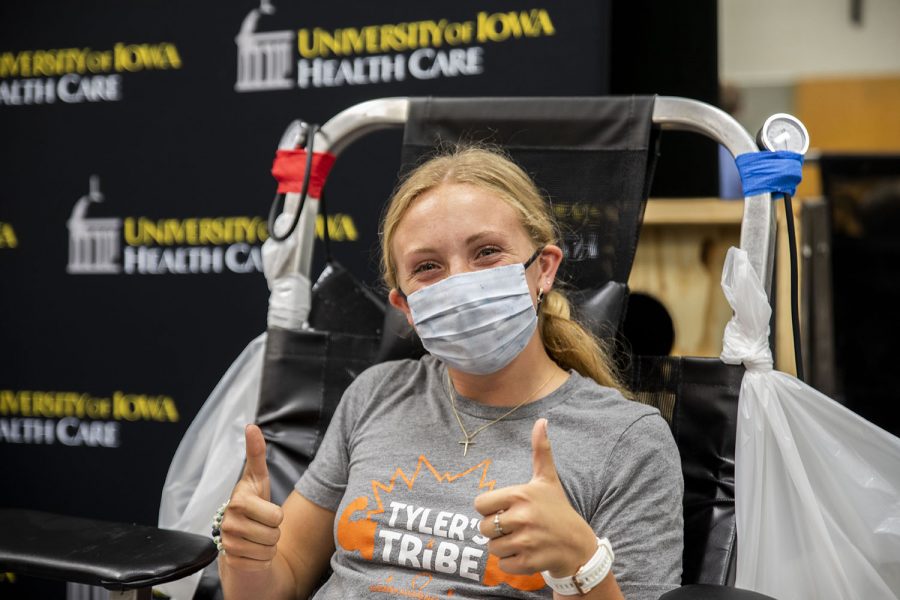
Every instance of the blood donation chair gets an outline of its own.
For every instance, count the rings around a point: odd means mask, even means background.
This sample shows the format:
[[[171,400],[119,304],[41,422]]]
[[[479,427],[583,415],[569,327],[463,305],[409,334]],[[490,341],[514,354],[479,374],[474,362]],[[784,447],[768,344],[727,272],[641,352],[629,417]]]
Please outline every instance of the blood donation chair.
[[[328,164],[357,139],[379,129],[405,127],[401,169],[406,171],[437,145],[471,140],[500,145],[529,172],[550,201],[563,230],[561,243],[567,256],[558,280],[565,284],[577,315],[598,337],[618,340],[627,306],[629,276],[661,138],[666,130],[692,131],[711,138],[736,156],[758,150],[752,138],[731,116],[708,104],[675,97],[609,97],[605,98],[391,98],[368,101],[342,111],[319,129],[293,126],[282,140],[281,149],[307,148],[306,172],[326,179]],[[343,390],[363,368],[384,360],[421,355],[422,350],[402,315],[385,307],[384,300],[332,261],[313,288],[307,329],[268,328],[256,421],[266,436],[273,502],[282,502],[313,457]],[[734,578],[736,539],[734,507],[734,460],[738,394],[744,369],[713,358],[632,356],[625,370],[636,400],[656,406],[669,423],[680,452],[685,485],[683,505],[685,533],[682,586],[663,598],[709,598],[764,599],[768,596],[728,587]],[[201,569],[216,557],[213,543],[196,535],[0,509],[0,543],[0,570],[98,585],[113,590],[143,590],[134,597],[147,597],[147,588]],[[765,289],[770,290],[775,238],[775,212],[769,193],[745,198],[740,242]],[[283,272],[310,272],[315,217],[325,207],[320,198],[288,193],[284,211],[289,215],[303,205],[297,229],[300,241],[294,258],[279,265]],[[215,564],[206,569],[196,597],[217,597]]]

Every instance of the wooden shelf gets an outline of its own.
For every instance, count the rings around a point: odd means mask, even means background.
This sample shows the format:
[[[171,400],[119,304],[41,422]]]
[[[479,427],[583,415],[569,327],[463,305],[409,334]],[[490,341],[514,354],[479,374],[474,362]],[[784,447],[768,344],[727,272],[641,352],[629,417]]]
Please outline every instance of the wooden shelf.
[[[632,291],[648,294],[662,303],[673,319],[675,331],[674,355],[716,356],[720,353],[723,331],[732,314],[721,290],[720,283],[727,248],[740,245],[740,227],[743,215],[743,201],[712,198],[683,199],[655,198],[648,201],[629,284]],[[776,368],[794,374],[790,320],[789,293],[779,293],[776,303],[777,334],[776,339]],[[783,203],[776,202],[778,228],[777,269],[774,275],[780,290],[789,290],[789,273]],[[794,209],[799,235],[803,200],[795,198]]]
[[[680,198],[651,198],[648,202],[645,213],[644,220],[644,225],[704,225],[717,224],[740,225],[743,214],[743,200],[724,200],[717,198],[686,199]]]

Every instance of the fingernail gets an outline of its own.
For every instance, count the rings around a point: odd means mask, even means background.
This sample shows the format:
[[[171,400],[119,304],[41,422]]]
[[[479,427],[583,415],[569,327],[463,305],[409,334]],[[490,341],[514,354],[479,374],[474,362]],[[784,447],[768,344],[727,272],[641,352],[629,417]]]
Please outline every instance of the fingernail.
[[[549,438],[549,434],[548,430],[549,426],[549,420],[547,419],[545,419],[544,427],[544,431],[545,437]]]

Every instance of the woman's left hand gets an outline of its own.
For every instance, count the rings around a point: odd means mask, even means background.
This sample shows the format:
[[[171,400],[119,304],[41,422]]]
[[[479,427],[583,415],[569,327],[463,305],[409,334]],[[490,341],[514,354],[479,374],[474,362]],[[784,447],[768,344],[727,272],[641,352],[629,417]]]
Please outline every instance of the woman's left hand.
[[[502,488],[479,495],[475,500],[475,508],[484,517],[479,526],[481,533],[489,538],[488,551],[500,558],[499,565],[507,573],[528,574],[548,570],[553,577],[570,577],[593,556],[597,547],[596,536],[589,524],[574,510],[567,498],[557,473],[547,432],[547,419],[540,419],[535,423],[532,433],[533,463],[533,476],[529,483]],[[498,521],[502,532],[495,526]]]

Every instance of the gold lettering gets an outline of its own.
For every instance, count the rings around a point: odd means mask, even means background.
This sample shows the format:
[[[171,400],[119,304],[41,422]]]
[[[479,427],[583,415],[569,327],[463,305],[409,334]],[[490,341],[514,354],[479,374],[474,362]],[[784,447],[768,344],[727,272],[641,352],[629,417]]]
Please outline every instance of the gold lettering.
[[[222,222],[220,219],[202,219],[200,225],[200,237],[201,243],[205,243],[218,245],[223,243],[224,234],[224,230]]]
[[[177,422],[180,418],[176,404],[171,397],[163,396],[129,395],[119,391],[114,392],[112,399],[92,396],[86,393],[49,391],[7,390],[0,390],[0,415],[49,418],[71,417],[97,419],[106,419],[111,417],[117,420],[147,420]]]
[[[245,242],[250,241],[250,237],[252,236],[252,221],[245,217],[237,217],[235,225],[237,230],[236,234],[235,241],[240,242]]]
[[[496,13],[480,12],[476,21],[451,22],[446,19],[421,21],[340,28],[329,31],[320,27],[299,29],[297,35],[297,45],[301,57],[308,59],[319,57],[400,52],[423,47],[456,46],[473,42],[476,38],[480,41],[501,41],[510,37],[535,36],[544,31],[553,32],[549,16],[544,9],[520,12]]]
[[[235,224],[234,219],[216,219],[221,225],[221,244],[229,244],[235,242]]]
[[[430,46],[439,46],[441,33],[439,24],[431,20],[422,22],[422,27],[421,46],[425,47]]]
[[[175,45],[167,43],[162,45],[168,65],[175,69],[180,69],[182,66],[182,60]]]
[[[510,12],[505,15],[504,20],[506,27],[509,31],[511,36],[517,39],[522,37],[523,33],[523,21],[528,22],[528,15],[524,11],[520,13]]]
[[[528,11],[497,13],[489,14],[485,12],[479,12],[477,16],[477,39],[481,42],[489,41],[500,42],[513,38],[518,39],[522,37],[537,37],[541,35],[555,35],[555,29],[548,13],[545,9],[535,9]]]
[[[32,416],[32,394],[28,391],[21,391],[17,393],[20,412],[21,416]]]
[[[110,413],[110,401],[106,398],[88,398],[85,404],[84,411],[89,418],[94,419],[104,419],[108,417]]]
[[[261,219],[257,219],[257,223],[256,234],[257,238],[260,242],[264,242],[268,239],[269,235],[268,230],[268,224],[267,220]]]
[[[373,54],[380,51],[379,46],[378,30],[376,28],[364,27],[366,43],[366,49],[368,53]]]
[[[340,44],[338,39],[333,35],[323,29],[317,27],[314,32],[318,41],[317,47],[318,53],[321,56],[340,55]]]
[[[237,216],[231,217],[172,219],[160,219],[155,221],[144,217],[128,217],[124,219],[123,233],[126,244],[133,246],[223,245],[238,242],[256,243],[268,240],[267,219],[256,216]],[[2,223],[0,223],[0,236],[3,232]]]
[[[112,60],[108,52],[92,52],[87,55],[87,59],[85,62],[88,70],[92,73],[104,73],[109,68],[109,64]]]
[[[140,235],[140,230],[135,219],[131,217],[129,217],[124,220],[124,229],[123,227],[125,241],[130,246],[137,246],[142,245],[142,239]]]
[[[183,223],[177,219],[168,219],[164,221],[164,234],[163,238],[166,245],[182,244],[185,239],[185,233]]]
[[[0,248],[16,248],[18,245],[18,241],[13,228],[11,224],[0,222]]]
[[[38,392],[36,392],[32,402],[33,414],[37,416],[50,417],[55,416],[55,406],[54,397],[49,394]]]
[[[112,398],[113,414],[113,419],[132,421],[145,420],[177,422],[179,417],[178,411],[173,399],[166,396],[148,396],[141,394],[125,394],[120,391],[115,391]]]
[[[339,215],[340,219],[341,227],[344,233],[344,237],[349,241],[356,241],[359,237],[358,233],[351,215]]]
[[[135,44],[127,45],[116,43],[113,50],[115,70],[119,71],[126,70],[130,72],[155,69],[162,70],[172,68],[179,69],[182,65],[182,61],[175,45],[170,43],[152,44]]]
[[[163,397],[163,408],[167,418],[169,422],[175,422],[179,421],[179,414],[176,405],[174,401],[171,397]]]
[[[318,55],[314,44],[314,36],[311,36],[308,29],[300,29],[298,32],[298,49],[301,57],[309,59],[314,58]]]
[[[79,49],[72,49],[71,51],[74,55],[75,61],[74,59],[75,65],[74,69],[79,73],[84,73],[86,70],[86,56],[89,49],[82,51]]]
[[[161,65],[161,54],[158,47],[141,44],[135,48],[135,54],[140,57],[141,68],[150,68],[155,67],[159,68]]]
[[[3,53],[0,57],[0,78],[13,77],[31,77],[31,51],[23,51],[16,54],[9,52]]]
[[[555,28],[550,18],[548,11],[544,9],[540,9],[538,16],[538,19],[544,34],[549,36],[555,34]]]
[[[0,415],[18,415],[20,410],[18,398],[16,393],[10,390],[0,390]]]
[[[198,245],[198,219],[194,218],[183,220],[182,227],[185,242],[189,245]]]
[[[470,21],[462,23],[453,23],[449,24],[445,31],[445,38],[448,44],[453,45],[457,45],[469,43],[471,41],[472,35],[473,23]]]
[[[53,56],[48,53],[41,51],[36,51],[33,56],[32,61],[32,70],[34,75],[53,75]],[[47,56],[47,61],[49,69],[45,68],[45,62],[44,57]]]
[[[351,216],[339,213],[334,215],[329,215],[327,220],[329,235],[331,239],[338,242],[349,241],[356,241],[359,235]],[[316,236],[319,240],[324,238],[324,232],[325,220],[322,215],[318,215],[316,221]]]
[[[161,245],[163,240],[162,228],[157,223],[143,217],[139,219],[139,225],[142,232],[143,245],[148,245],[150,241],[158,245]]]
[[[411,45],[409,39],[408,30],[406,24],[399,24],[391,27],[392,33],[400,50],[405,50],[410,49]]]
[[[354,53],[359,54],[363,53],[365,46],[365,40],[359,29],[353,28],[346,28],[341,30],[342,49],[344,54],[349,54]]]

